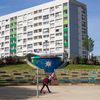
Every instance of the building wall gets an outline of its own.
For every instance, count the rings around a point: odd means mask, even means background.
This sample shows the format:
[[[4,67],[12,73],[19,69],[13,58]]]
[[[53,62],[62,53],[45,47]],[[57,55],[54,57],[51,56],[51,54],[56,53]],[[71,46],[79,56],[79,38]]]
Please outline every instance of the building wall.
[[[3,16],[0,17],[0,57],[9,56],[15,56],[13,55],[21,56],[25,55],[28,53],[48,54],[52,54],[52,55],[56,54],[60,56],[64,56],[63,55],[66,50],[68,53],[69,58],[72,56],[77,56],[83,54],[80,52],[79,54],[79,43],[78,38],[82,39],[79,37],[78,36],[78,27],[77,23],[78,17],[78,7],[80,6],[85,7],[85,5],[73,0],[70,0],[70,2],[69,4],[69,0],[55,0],[44,4],[33,7],[27,9]]]
[[[70,24],[69,22],[70,26],[69,25],[70,29],[70,38],[69,36],[70,40],[70,55],[71,57],[75,57],[79,56],[79,47],[78,42],[79,44],[78,37],[78,6],[71,2],[69,4],[69,12],[70,20]]]

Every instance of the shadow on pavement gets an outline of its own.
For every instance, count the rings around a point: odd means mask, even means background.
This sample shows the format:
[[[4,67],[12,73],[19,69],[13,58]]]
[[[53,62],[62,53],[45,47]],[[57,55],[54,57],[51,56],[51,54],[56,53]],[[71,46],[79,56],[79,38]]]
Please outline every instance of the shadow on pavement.
[[[25,100],[33,97],[34,96],[35,98],[36,94],[36,90],[32,89],[34,90],[22,87],[0,87],[0,100]],[[40,94],[39,93],[39,95],[40,95]]]

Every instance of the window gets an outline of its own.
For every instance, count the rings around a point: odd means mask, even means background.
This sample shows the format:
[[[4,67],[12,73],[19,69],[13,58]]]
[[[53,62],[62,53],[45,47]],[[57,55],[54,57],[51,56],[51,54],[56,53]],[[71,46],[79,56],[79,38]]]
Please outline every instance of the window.
[[[54,12],[54,7],[51,7],[50,10],[51,13]]]
[[[82,51],[83,54],[86,54],[86,51]]]
[[[26,13],[23,17],[24,21],[25,20],[27,19],[27,15]]]
[[[6,25],[5,27],[6,29],[9,28],[9,25]]]
[[[44,17],[43,15],[43,20],[49,19],[49,15],[45,15]]]
[[[62,44],[62,40],[56,40],[56,46],[61,46]]]
[[[26,31],[27,29],[27,27],[25,25],[23,28],[23,31]]]
[[[37,46],[37,43],[34,43],[34,46]]]
[[[9,47],[7,47],[6,46],[5,51],[9,51]]]
[[[4,35],[4,31],[2,31],[2,35]]]
[[[54,17],[54,14],[50,14],[50,17]]]
[[[57,26],[55,31],[58,32],[62,32],[62,26]]]
[[[29,17],[33,16],[33,12],[29,13],[28,12],[28,17]]]
[[[54,28],[55,24],[54,23],[50,23],[50,27],[53,28]]]
[[[28,19],[27,24],[33,24],[33,19]]]
[[[40,36],[38,36],[39,39],[43,39],[42,38],[41,34]]]
[[[39,32],[42,32],[42,29],[39,29]]]
[[[56,50],[59,51],[63,48],[61,47],[57,47]]]
[[[39,11],[34,11],[34,14],[37,14],[38,12]]]
[[[55,6],[56,9],[58,9],[62,6],[60,5]]]
[[[43,25],[42,24],[42,22],[38,22],[40,23],[36,23],[35,22],[34,27],[39,26]]]
[[[30,32],[29,31],[27,35],[29,36],[32,36],[33,34],[33,32],[31,31]]]
[[[38,18],[39,17],[34,17],[34,20],[37,20]]]
[[[24,32],[23,35],[26,35],[28,33]]]
[[[37,38],[37,36],[34,36],[34,40],[38,39]]]
[[[3,43],[2,41],[1,46],[4,46],[4,42]]]
[[[39,30],[34,30],[34,33],[37,33],[38,31]]]
[[[37,16],[39,17],[34,17],[34,20],[37,20],[42,19],[42,16]]]
[[[33,45],[32,44],[28,44],[27,47],[28,48],[32,48]]]
[[[39,13],[43,12],[41,11],[43,10],[38,10]]]
[[[43,10],[44,13],[48,12],[47,13],[49,12],[49,8],[47,8]]]
[[[22,40],[23,39],[19,39],[18,42],[21,42]]]
[[[28,40],[25,39],[23,39],[23,43],[24,43]]]
[[[42,51],[42,49],[33,49],[35,50],[33,51],[38,53]]]
[[[56,36],[62,36],[62,33],[56,33]]]
[[[43,33],[49,33],[49,28],[45,28],[44,30],[43,28]]]
[[[23,47],[26,47],[26,45],[23,45]]]
[[[5,36],[5,40],[9,40],[9,36]]]
[[[61,17],[62,13],[61,12],[57,12],[55,15],[55,17]]]
[[[45,35],[42,37],[47,38],[49,37],[49,35]]]
[[[28,40],[32,40],[34,38],[28,38]]]
[[[54,52],[55,50],[55,48],[50,48],[50,52]]]
[[[34,26],[32,25],[28,25],[28,28],[32,28]]]
[[[54,44],[54,41],[49,42],[52,44]]]
[[[49,24],[49,21],[47,21],[42,23],[45,25]]]
[[[42,11],[42,9],[34,11],[34,14],[41,13]]]
[[[50,34],[50,39],[54,39],[55,35],[54,34]]]
[[[6,42],[5,43],[5,44],[9,44],[9,41],[8,41]]]

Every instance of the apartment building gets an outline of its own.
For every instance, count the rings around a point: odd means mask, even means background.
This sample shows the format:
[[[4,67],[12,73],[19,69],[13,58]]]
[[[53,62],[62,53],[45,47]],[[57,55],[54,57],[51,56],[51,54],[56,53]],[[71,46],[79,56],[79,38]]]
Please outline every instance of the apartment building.
[[[13,56],[17,55],[18,56],[23,56],[29,53],[35,53],[41,55],[45,54],[56,55],[63,57],[66,55],[63,53],[67,52],[69,58],[74,57],[80,56],[83,57],[87,57],[88,53],[87,52],[83,46],[83,42],[85,37],[87,34],[87,10],[86,5],[82,3],[75,0],[54,0],[49,2],[36,6],[23,10],[6,15],[0,17],[0,57]]]

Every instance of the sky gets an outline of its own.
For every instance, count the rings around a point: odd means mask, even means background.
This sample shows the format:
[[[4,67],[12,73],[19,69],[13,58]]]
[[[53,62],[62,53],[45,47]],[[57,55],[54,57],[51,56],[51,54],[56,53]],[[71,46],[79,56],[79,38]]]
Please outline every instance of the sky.
[[[100,29],[99,31],[100,25],[100,0],[77,0],[84,3],[87,5],[88,15],[88,31],[89,37],[91,37],[94,41],[95,42],[94,45],[94,49],[93,54],[96,55],[100,55],[100,43],[99,38],[100,40],[100,34],[99,36],[100,32]],[[46,2],[50,1],[52,0],[0,0],[0,16],[8,14],[16,11],[23,10],[23,9],[38,5]]]

